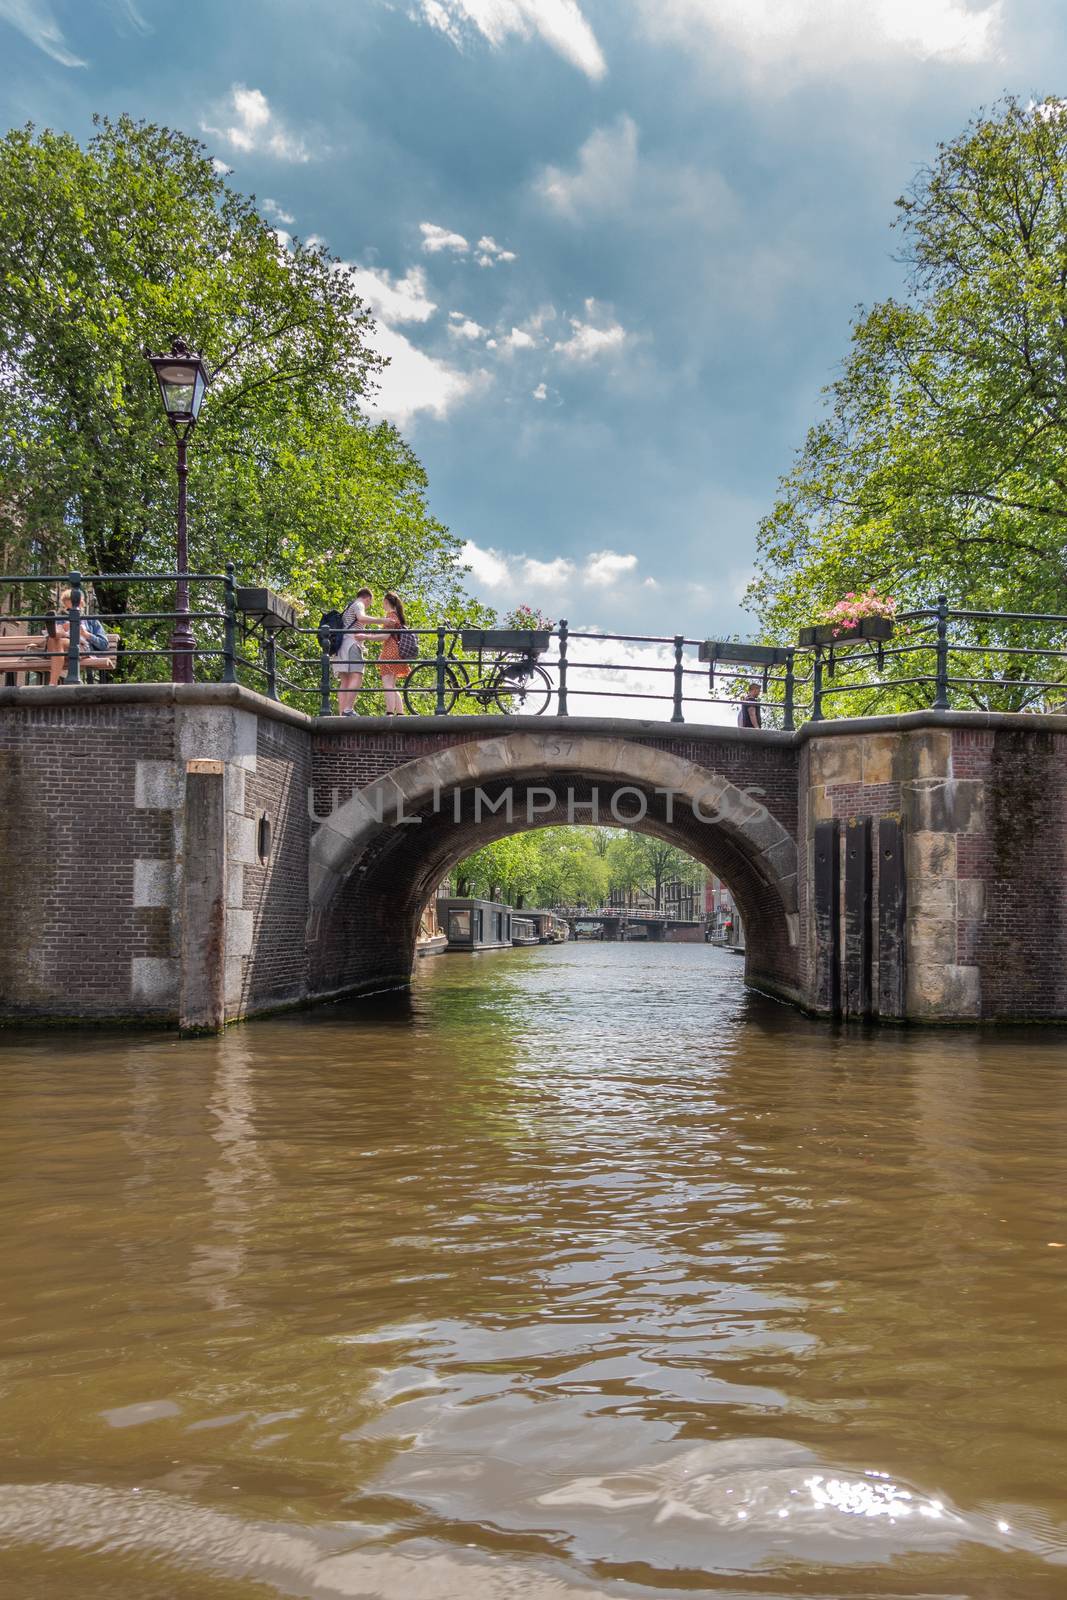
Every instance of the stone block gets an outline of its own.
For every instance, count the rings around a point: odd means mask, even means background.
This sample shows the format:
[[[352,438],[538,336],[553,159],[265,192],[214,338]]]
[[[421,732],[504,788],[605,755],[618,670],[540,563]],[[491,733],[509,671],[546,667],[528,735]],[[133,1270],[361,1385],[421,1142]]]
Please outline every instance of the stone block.
[[[255,819],[229,812],[226,817],[227,853],[230,860],[235,863],[254,864],[258,860],[257,845],[257,827]]]
[[[136,809],[176,810],[182,805],[184,796],[184,773],[173,761],[137,760],[135,767],[135,791],[134,804]]]
[[[226,773],[226,798],[227,808],[234,812],[241,812],[245,811],[246,775],[245,769],[236,764],[229,764]]]
[[[980,975],[977,967],[948,963],[931,963],[909,966],[907,985],[907,1013],[910,1020],[957,1022],[980,1016]]]
[[[783,830],[779,829],[779,838],[777,843],[763,853],[763,859],[769,864],[774,879],[779,880],[796,875],[798,862],[796,844]]]
[[[886,785],[895,781],[902,753],[900,736],[892,734],[878,734],[864,737],[861,742],[862,768],[862,783],[867,786]]]
[[[312,837],[310,859],[311,864],[330,870],[344,878],[361,852],[359,842],[346,833],[339,832],[332,823],[320,825]]]
[[[956,923],[953,918],[942,918],[926,914],[918,914],[907,919],[908,961],[918,963],[946,964],[954,962],[957,954]]]
[[[131,998],[133,1002],[148,1005],[176,1005],[178,999],[179,963],[175,958],[133,957],[131,961]]]
[[[810,769],[813,786],[863,782],[862,740],[855,736],[840,736],[819,738],[815,736],[810,745]]]
[[[962,878],[957,880],[957,914],[960,919],[978,923],[984,921],[986,906],[986,886],[983,880],[971,878]]]
[[[166,859],[138,859],[133,860],[133,906],[138,907],[169,907],[175,904],[174,863]]]
[[[785,841],[792,848],[795,860],[795,847],[792,840],[778,821],[757,801],[759,809],[741,823],[746,838],[755,849],[768,853]]]
[[[955,877],[957,861],[956,838],[951,834],[928,831],[919,831],[908,834],[905,839],[907,872],[910,880],[922,877]]]
[[[952,750],[952,733],[946,730],[924,730],[908,734],[906,739],[905,756],[908,771],[917,779],[924,779],[948,777],[951,772]]]
[[[915,779],[903,786],[902,803],[905,820],[909,830],[919,832],[976,833],[984,830],[984,785],[979,779]]]
[[[243,907],[244,883],[244,863],[228,860],[226,878],[226,903],[228,908],[239,908]]]
[[[180,707],[178,714],[178,736],[179,752],[183,762],[192,759],[211,758],[235,763],[248,771],[256,771],[258,736],[258,718],[254,713],[225,706],[195,705]]]
[[[224,987],[227,1016],[228,1020],[232,1019],[243,1001],[246,963],[242,957],[228,958],[225,963],[225,972]]]
[[[226,961],[251,954],[254,945],[255,929],[253,912],[249,910],[233,910],[228,912],[226,922]]]
[[[827,788],[821,784],[811,788],[808,792],[808,816],[810,824],[831,819],[833,815],[833,805],[832,798]]]
[[[913,913],[947,919],[957,917],[956,882],[954,878],[935,878],[918,876],[909,879],[906,892],[909,921]]]

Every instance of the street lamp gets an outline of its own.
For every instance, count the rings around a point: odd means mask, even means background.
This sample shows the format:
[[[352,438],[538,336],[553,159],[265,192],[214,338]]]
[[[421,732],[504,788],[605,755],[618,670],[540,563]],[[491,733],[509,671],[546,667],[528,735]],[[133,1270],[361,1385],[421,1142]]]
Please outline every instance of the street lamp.
[[[193,682],[193,635],[189,615],[187,524],[187,444],[197,420],[210,375],[199,353],[190,350],[182,339],[173,337],[169,355],[145,354],[158,380],[163,406],[176,438],[178,487],[176,619],[171,639],[172,681],[186,683]]]

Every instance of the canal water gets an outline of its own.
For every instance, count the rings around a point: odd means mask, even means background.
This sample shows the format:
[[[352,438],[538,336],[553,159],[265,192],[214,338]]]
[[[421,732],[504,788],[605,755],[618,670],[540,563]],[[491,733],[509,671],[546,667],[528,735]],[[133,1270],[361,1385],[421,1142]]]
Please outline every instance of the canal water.
[[[5,1230],[1,1339],[0,1594],[13,1600],[249,1600],[280,1595],[431,1600],[578,1600],[578,1596],[913,1597],[1039,1600],[1067,1595],[1067,1060],[1060,1032],[841,1031],[744,992],[737,957],[704,946],[577,944],[424,962],[411,1002],[331,1009],[248,1025],[210,1042],[84,1032],[0,1038],[0,1164]]]

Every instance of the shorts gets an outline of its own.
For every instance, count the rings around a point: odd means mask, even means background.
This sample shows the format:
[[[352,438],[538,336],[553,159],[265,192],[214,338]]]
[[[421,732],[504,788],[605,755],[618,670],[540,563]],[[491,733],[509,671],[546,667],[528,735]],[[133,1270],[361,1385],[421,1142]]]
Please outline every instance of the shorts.
[[[332,670],[337,676],[363,671],[365,660],[362,642],[353,635],[346,635],[342,641],[341,648],[332,659]]]

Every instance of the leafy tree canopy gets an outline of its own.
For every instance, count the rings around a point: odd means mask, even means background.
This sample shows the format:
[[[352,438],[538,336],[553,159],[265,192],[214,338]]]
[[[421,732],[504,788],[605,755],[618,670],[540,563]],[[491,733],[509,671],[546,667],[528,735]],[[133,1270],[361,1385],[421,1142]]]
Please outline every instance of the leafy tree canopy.
[[[351,596],[358,581],[396,588],[417,601],[472,614],[458,582],[458,541],[427,509],[425,471],[394,428],[362,414],[383,363],[373,350],[373,324],[343,265],[324,249],[294,241],[283,249],[253,200],[231,190],[198,142],[182,133],[125,118],[97,120],[97,133],[85,149],[67,134],[16,128],[0,143],[0,550],[35,565],[112,572],[169,570],[174,563],[174,451],[144,350],[166,349],[175,332],[202,351],[214,376],[190,450],[190,565],[216,571],[230,557],[242,572],[283,589],[312,615]],[[99,597],[107,610],[124,609],[126,590]]]
[[[849,593],[873,586],[907,606],[927,606],[943,591],[957,607],[1065,613],[1067,599],[1067,105],[1055,99],[1031,106],[1008,98],[940,150],[899,204],[898,222],[911,275],[907,297],[876,305],[858,318],[841,375],[829,389],[826,414],[811,431],[759,532],[759,565],[747,599],[771,637],[788,637]]]

